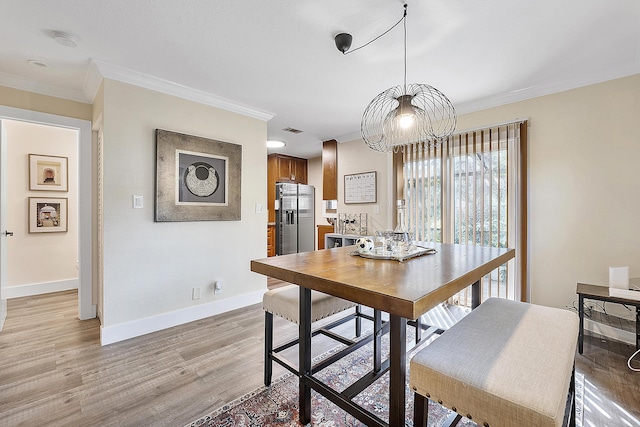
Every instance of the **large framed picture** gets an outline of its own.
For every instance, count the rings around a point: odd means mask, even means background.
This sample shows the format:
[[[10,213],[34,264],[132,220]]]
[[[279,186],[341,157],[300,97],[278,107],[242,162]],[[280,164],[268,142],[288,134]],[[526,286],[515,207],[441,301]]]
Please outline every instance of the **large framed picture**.
[[[28,233],[41,233],[68,232],[68,227],[67,223],[68,215],[67,207],[68,203],[68,198],[50,198],[28,197],[29,204],[28,211],[29,215],[28,222]]]
[[[68,158],[58,156],[34,154],[29,154],[29,189],[35,191],[68,191]]]
[[[241,178],[242,146],[230,143],[157,129],[156,134],[157,151],[156,168],[156,207],[155,218],[156,222],[180,221],[241,220]]]

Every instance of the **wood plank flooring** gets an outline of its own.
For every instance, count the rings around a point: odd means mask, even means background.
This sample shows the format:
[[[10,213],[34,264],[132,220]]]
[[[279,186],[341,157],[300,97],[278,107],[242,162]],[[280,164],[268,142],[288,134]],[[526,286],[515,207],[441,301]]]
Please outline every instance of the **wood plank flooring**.
[[[81,321],[77,320],[77,293],[71,291],[9,300],[7,321],[0,335],[0,426],[173,426],[182,427],[222,405],[262,385],[263,359],[263,312],[260,304],[103,347],[99,343],[99,324],[97,320]],[[585,427],[640,426],[640,374],[629,371],[625,363],[634,348],[625,344],[608,342],[600,337],[587,336],[583,355],[576,358],[576,368],[586,376]],[[276,337],[295,336],[296,325],[275,317]],[[327,351],[331,344],[314,341],[314,353]],[[285,370],[275,365],[274,378]]]

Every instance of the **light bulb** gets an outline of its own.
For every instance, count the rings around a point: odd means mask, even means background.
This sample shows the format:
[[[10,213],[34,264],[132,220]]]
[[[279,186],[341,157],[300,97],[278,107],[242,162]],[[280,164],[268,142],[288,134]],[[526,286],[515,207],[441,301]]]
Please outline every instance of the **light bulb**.
[[[415,118],[414,114],[403,114],[398,117],[398,122],[399,126],[403,129],[407,129],[412,127],[414,124]]]

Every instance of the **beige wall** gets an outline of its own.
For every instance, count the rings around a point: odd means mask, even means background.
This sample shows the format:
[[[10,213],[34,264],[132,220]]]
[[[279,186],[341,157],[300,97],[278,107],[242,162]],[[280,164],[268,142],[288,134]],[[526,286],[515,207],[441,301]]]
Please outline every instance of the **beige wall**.
[[[576,299],[576,282],[608,285],[608,267],[629,265],[631,277],[640,277],[640,222],[637,218],[640,211],[640,180],[635,175],[640,157],[640,141],[635,130],[640,112],[640,74],[628,77],[460,116],[457,129],[462,131],[521,118],[529,120],[528,179],[529,284],[531,302],[549,306],[564,307]],[[381,213],[379,217],[374,216],[374,227],[383,225],[385,220],[392,222],[392,211],[387,217],[383,216],[387,191],[388,169],[382,155],[367,149],[361,140],[339,145],[339,211],[370,211],[369,205],[343,206],[343,174],[378,170],[378,194]]]
[[[640,74],[629,77],[520,102],[460,117],[458,129],[465,129],[517,118],[529,118],[529,151],[529,189],[529,276],[532,302],[550,306],[565,307],[575,300],[576,282],[608,285],[608,266],[629,265],[631,277],[640,276],[640,223],[637,219],[640,208],[640,180],[634,176],[640,154],[640,141],[635,133],[635,126],[640,115]]]
[[[388,170],[391,166],[391,155],[374,151],[365,147],[362,139],[338,144],[338,213],[367,213],[368,234],[373,235],[376,230],[383,230],[392,227],[392,215],[396,214],[392,208],[394,204],[390,196],[389,174]],[[344,175],[377,171],[377,201],[374,205],[370,203],[362,204],[344,204]],[[377,208],[380,213],[374,213]]]
[[[266,122],[112,80],[105,79],[103,119],[104,140],[104,252],[103,327],[108,327],[185,309],[197,305],[266,290],[266,278],[250,272],[250,259],[266,257],[266,213],[255,214],[255,203],[266,204]],[[242,145],[242,221],[154,222],[155,173],[156,153],[155,132],[158,128]],[[132,209],[132,195],[143,195],[144,209]],[[214,296],[213,284],[217,279],[223,282],[223,292]],[[201,300],[192,300],[193,287],[202,288]]]
[[[322,156],[308,159],[307,164],[307,178],[308,184],[314,186],[315,190],[314,207],[315,225],[329,225],[327,221],[322,216],[322,185],[323,181],[322,172]],[[315,236],[315,247],[318,248],[318,235],[316,227]]]
[[[86,120],[91,120],[92,116],[92,105],[39,94],[7,87],[0,85],[0,104],[5,106],[27,110]]]
[[[77,173],[78,131],[70,129],[36,124],[18,121],[6,120],[3,124],[7,139],[7,171],[9,178],[7,187],[8,215],[8,228],[14,232],[13,238],[7,239],[8,271],[6,286],[28,285],[67,280],[75,280],[79,277],[76,265],[78,257]],[[44,197],[66,198],[68,202],[68,232],[28,234],[28,197]],[[67,157],[69,169],[68,179],[69,187],[67,192],[49,191],[29,191],[29,154],[38,154]]]
[[[393,221],[392,215],[396,215],[389,197],[389,176],[386,169],[390,166],[390,155],[373,151],[365,147],[362,140],[357,140],[337,144],[337,152],[338,164],[337,168],[338,176],[338,213],[367,213],[368,234],[373,235],[376,230],[391,228]],[[344,175],[372,171],[377,171],[377,202],[373,204],[369,203],[363,204],[344,204]],[[322,157],[309,159],[309,184],[316,186],[316,224],[328,225],[327,221],[322,217]],[[378,213],[374,213],[377,209]]]

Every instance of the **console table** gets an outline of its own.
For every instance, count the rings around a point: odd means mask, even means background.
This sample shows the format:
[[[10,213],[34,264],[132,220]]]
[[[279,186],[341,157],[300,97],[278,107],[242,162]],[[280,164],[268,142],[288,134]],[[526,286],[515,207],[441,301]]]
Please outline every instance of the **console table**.
[[[584,330],[584,298],[589,299],[635,306],[636,308],[636,349],[640,349],[640,301],[618,297],[610,296],[608,287],[588,284],[578,283],[576,292],[578,295],[579,332],[578,345],[578,351],[581,355],[583,352]]]

